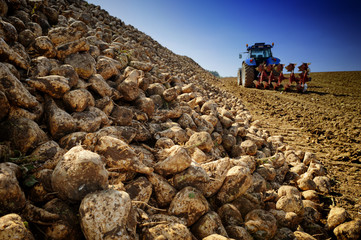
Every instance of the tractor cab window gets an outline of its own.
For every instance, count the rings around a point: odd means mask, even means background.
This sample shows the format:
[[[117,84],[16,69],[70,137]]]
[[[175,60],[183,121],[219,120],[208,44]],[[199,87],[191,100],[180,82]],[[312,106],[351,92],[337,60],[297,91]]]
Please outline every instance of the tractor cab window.
[[[264,57],[267,58],[272,57],[272,53],[270,48],[265,49],[263,50],[264,52]]]
[[[270,48],[266,48],[264,49],[255,49],[251,50],[250,57],[253,58],[267,58],[272,57],[271,49]]]

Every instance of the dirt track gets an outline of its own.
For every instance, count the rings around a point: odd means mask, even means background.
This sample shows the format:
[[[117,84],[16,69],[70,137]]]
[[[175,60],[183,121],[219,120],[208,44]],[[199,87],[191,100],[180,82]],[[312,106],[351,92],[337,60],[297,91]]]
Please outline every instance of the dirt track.
[[[328,174],[333,183],[333,192],[328,196],[328,200],[339,206],[345,207],[354,217],[361,216],[361,85],[361,72],[332,72],[328,73],[311,73],[312,80],[308,85],[308,92],[303,94],[294,92],[284,92],[269,90],[248,89],[237,86],[236,78],[221,78],[215,84],[241,98],[255,119],[260,119],[264,128],[269,130],[272,135],[283,135],[288,144],[297,148],[314,152],[327,168]]]

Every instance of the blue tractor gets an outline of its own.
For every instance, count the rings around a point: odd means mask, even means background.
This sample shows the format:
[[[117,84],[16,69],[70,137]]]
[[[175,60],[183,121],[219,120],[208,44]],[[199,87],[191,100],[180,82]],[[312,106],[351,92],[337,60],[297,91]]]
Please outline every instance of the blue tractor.
[[[238,69],[237,80],[238,85],[241,85],[245,87],[254,87],[254,80],[258,78],[260,73],[258,70],[258,66],[262,64],[267,66],[270,65],[276,65],[280,63],[280,59],[273,57],[271,49],[274,45],[272,42],[272,45],[263,43],[256,43],[251,46],[246,45],[247,49],[247,53],[249,54],[248,58],[242,63],[242,68]],[[240,53],[239,57],[242,58],[242,56]]]

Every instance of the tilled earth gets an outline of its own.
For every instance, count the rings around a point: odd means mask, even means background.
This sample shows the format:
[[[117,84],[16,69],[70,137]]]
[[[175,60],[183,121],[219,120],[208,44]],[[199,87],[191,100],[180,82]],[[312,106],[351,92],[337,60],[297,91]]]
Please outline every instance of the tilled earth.
[[[326,73],[311,73],[312,81],[308,83],[308,91],[304,93],[298,93],[294,91],[286,92],[270,90],[262,90],[251,88],[245,88],[237,86],[236,78],[222,78],[212,84],[230,92],[241,99],[252,114],[254,119],[261,119],[262,127],[270,131],[271,135],[281,135],[285,137],[285,142],[297,149],[314,152],[327,168],[328,174],[333,184],[333,192],[325,197],[332,204],[346,208],[353,217],[361,217],[361,85],[361,72],[328,72]]]

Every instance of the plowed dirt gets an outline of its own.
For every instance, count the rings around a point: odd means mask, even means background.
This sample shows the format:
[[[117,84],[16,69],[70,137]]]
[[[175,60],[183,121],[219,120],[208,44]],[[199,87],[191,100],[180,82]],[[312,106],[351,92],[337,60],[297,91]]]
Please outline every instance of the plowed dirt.
[[[263,90],[238,86],[236,78],[219,78],[215,85],[230,92],[241,99],[252,114],[254,119],[260,119],[263,128],[269,130],[272,135],[283,135],[287,144],[293,146],[298,150],[313,151],[323,163],[333,184],[331,193],[325,197],[333,204],[345,208],[355,217],[361,217],[361,72],[327,72],[325,73],[311,73],[312,81],[308,83],[308,89],[307,93],[286,92],[271,90]]]

